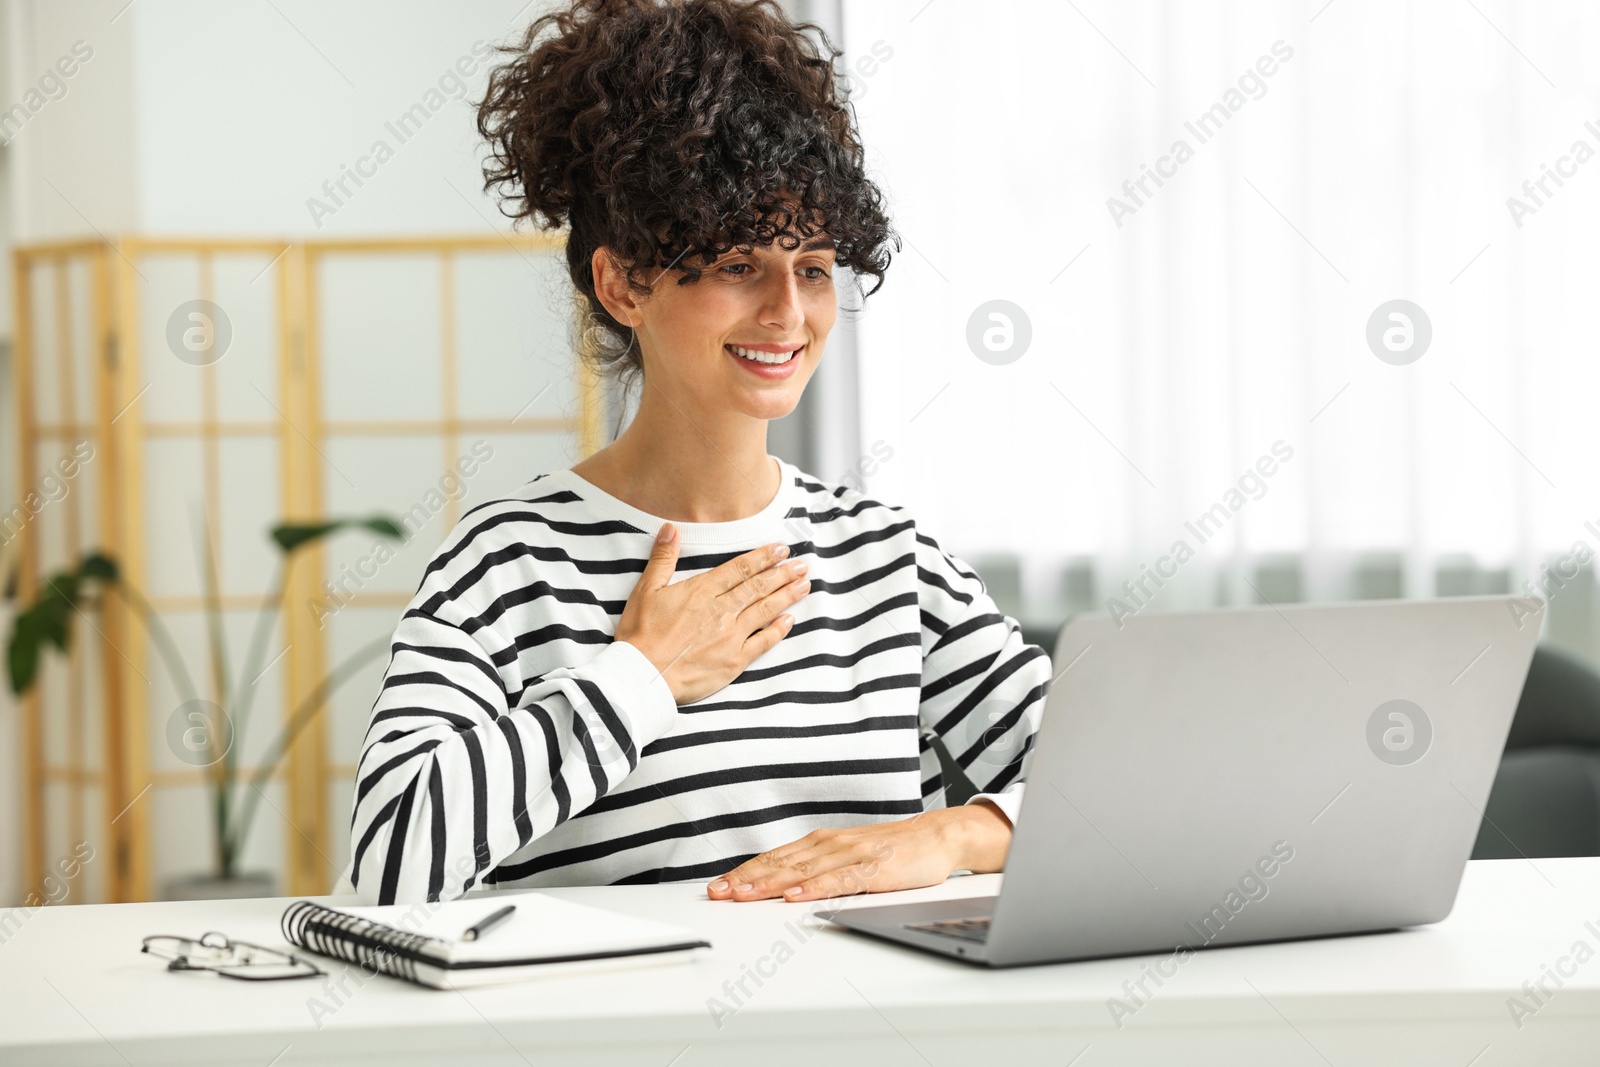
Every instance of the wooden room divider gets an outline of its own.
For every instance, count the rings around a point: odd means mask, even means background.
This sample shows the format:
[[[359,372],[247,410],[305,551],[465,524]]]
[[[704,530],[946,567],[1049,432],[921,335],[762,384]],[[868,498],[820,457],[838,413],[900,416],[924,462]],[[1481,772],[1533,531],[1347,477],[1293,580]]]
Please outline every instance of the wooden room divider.
[[[15,250],[17,439],[22,507],[0,517],[6,540],[16,539],[19,600],[32,604],[48,575],[98,548],[113,557],[193,662],[210,666],[209,699],[220,704],[229,673],[204,654],[208,618],[234,638],[251,632],[276,562],[265,529],[273,523],[380,514],[408,517],[397,563],[380,568],[337,537],[300,550],[286,583],[286,609],[272,626],[274,659],[249,683],[281,724],[316,691],[344,644],[391,630],[427,556],[475,497],[508,492],[541,470],[573,462],[601,447],[602,389],[577,357],[571,292],[558,235],[307,240],[130,237],[27,245]],[[21,705],[24,885],[38,887],[77,842],[94,846],[76,901],[150,899],[158,877],[200,872],[208,863],[206,767],[188,765],[168,739],[179,700],[157,668],[162,655],[125,597],[107,597],[78,617],[69,656],[49,655]],[[259,799],[271,810],[261,831],[279,843],[288,894],[326,893],[341,866],[355,743],[374,689],[356,689],[300,733]],[[268,729],[238,739],[241,779],[259,768]],[[203,567],[217,574],[215,614],[209,616]],[[511,458],[472,481],[485,456]]]

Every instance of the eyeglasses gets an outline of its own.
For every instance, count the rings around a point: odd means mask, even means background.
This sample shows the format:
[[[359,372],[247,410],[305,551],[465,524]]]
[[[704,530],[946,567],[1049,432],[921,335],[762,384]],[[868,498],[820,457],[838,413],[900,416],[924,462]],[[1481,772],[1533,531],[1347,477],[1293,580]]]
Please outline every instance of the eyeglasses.
[[[308,960],[296,955],[246,942],[231,940],[221,933],[213,931],[204,934],[198,940],[168,935],[156,935],[144,938],[141,951],[170,961],[167,966],[168,971],[211,971],[226,977],[255,981],[277,980],[319,976],[325,973]]]

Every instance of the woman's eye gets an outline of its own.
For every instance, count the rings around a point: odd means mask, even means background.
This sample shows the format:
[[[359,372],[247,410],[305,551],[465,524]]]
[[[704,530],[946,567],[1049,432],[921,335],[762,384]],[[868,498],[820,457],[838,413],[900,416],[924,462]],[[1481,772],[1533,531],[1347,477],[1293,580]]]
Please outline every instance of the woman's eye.
[[[746,263],[736,263],[724,266],[718,270],[730,276],[742,278],[748,276],[748,272],[753,269],[751,265]],[[812,281],[820,281],[830,277],[825,268],[815,265],[800,268],[806,272],[806,279]]]

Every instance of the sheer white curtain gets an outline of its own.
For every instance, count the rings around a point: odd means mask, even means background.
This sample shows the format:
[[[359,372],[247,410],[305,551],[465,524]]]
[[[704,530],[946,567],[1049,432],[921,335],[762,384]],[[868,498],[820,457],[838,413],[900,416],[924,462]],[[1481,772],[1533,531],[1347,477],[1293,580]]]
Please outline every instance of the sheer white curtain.
[[[1529,5],[1495,0],[1342,0],[1283,3],[1074,0],[1070,3],[844,0],[845,48],[872,173],[885,188],[906,247],[859,324],[862,441],[893,449],[871,479],[872,494],[910,506],[953,552],[1016,554],[1033,604],[1051,595],[1071,560],[1090,561],[1098,607],[1151,568],[1174,576],[1144,583],[1141,599],[1158,606],[1358,595],[1360,561],[1394,553],[1404,596],[1435,595],[1441,566],[1501,570],[1511,590],[1579,542],[1600,547],[1600,494],[1595,493],[1596,355],[1594,312],[1600,269],[1600,79],[1600,6],[1576,0]],[[1423,309],[1432,341],[1408,352],[1379,359],[1366,336],[1375,310],[1401,298]],[[1032,339],[1014,362],[968,343],[972,316],[992,300],[1021,309],[979,324]],[[1276,596],[1262,585],[1263,563],[1291,558],[1297,577]]]

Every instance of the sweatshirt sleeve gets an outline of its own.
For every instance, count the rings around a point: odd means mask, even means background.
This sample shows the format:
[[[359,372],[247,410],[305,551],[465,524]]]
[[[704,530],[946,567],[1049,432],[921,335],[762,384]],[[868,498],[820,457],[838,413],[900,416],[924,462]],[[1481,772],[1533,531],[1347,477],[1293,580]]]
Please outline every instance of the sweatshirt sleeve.
[[[358,760],[351,830],[351,879],[365,903],[406,903],[454,899],[521,848],[596,802],[637,767],[640,749],[672,728],[678,707],[663,676],[638,648],[615,640],[582,665],[554,669],[536,679],[513,701],[480,635],[415,606],[404,613],[393,635],[391,654]]]
[[[1001,612],[978,575],[919,530],[916,541],[923,661],[920,708],[923,727],[941,738],[954,761],[979,790],[967,803],[990,802],[1015,823],[1020,809],[1033,742],[1038,729],[1051,676],[1050,658],[1044,650],[1025,641],[1018,622]],[[937,791],[937,782],[924,781],[925,798]]]

